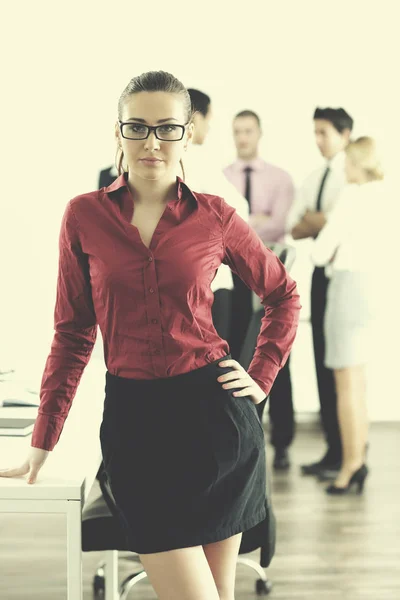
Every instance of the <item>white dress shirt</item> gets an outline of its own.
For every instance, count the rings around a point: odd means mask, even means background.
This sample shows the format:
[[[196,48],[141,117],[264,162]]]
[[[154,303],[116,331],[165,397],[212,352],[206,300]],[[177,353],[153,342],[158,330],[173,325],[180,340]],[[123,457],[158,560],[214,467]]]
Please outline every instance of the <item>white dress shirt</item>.
[[[294,226],[299,223],[307,210],[312,211],[316,211],[317,200],[321,182],[327,167],[329,166],[330,170],[324,185],[321,201],[321,211],[326,214],[330,212],[334,206],[340,193],[347,184],[345,169],[345,153],[343,150],[322,166],[311,173],[306,179],[301,187],[296,194],[296,199],[289,213],[287,221],[287,232],[290,233]]]
[[[236,209],[238,215],[247,222],[249,218],[249,209],[247,201],[227,179],[223,173],[222,168],[210,158],[207,147],[203,145],[193,144],[188,147],[186,155],[183,160],[185,171],[185,181],[194,192],[198,192],[210,194],[222,197],[226,202]],[[220,289],[233,289],[233,280],[230,268],[226,265],[222,264],[219,268],[215,277],[211,284],[211,290],[215,292]]]
[[[379,270],[383,255],[383,251],[379,237],[385,230],[384,223],[379,223],[379,219],[386,222],[390,217],[385,209],[388,205],[388,191],[382,181],[375,181],[359,185],[353,184],[348,186],[343,190],[328,217],[325,225],[314,242],[311,256],[314,263],[318,266],[326,266],[326,272],[329,277],[334,271],[342,270],[367,273]]]

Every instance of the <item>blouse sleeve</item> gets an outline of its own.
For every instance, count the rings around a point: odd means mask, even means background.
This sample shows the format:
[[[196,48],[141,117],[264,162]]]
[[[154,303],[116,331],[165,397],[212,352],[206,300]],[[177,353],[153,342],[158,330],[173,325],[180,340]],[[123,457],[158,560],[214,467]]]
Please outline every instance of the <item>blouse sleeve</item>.
[[[97,323],[92,300],[88,261],[81,248],[78,225],[70,202],[63,217],[59,239],[59,260],[54,325],[55,332],[49,355],[46,362],[41,383],[40,403],[32,437],[31,446],[51,451],[58,441],[84,369],[88,362],[95,343],[97,332]]]
[[[254,356],[248,370],[250,375],[264,391],[267,396],[280,369],[285,364],[291,349],[297,329],[300,309],[301,308],[295,282],[291,279],[282,263],[270,249],[266,248],[261,240],[251,227],[238,216],[235,210],[222,200],[222,222],[224,246],[224,253],[223,262],[228,265],[261,300],[265,311],[262,321]]]
[[[328,264],[334,256],[335,252],[343,240],[347,233],[348,228],[351,221],[351,215],[349,211],[351,207],[354,191],[350,186],[343,191],[332,209],[327,216],[327,220],[314,242],[311,252],[311,258],[316,266],[324,266]]]

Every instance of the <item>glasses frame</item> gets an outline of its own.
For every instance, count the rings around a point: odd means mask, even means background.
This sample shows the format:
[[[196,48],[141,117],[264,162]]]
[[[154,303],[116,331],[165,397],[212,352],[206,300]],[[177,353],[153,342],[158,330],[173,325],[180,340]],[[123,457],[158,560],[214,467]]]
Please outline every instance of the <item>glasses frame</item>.
[[[154,131],[155,136],[159,141],[168,142],[176,142],[182,140],[186,131],[186,127],[190,122],[185,123],[185,125],[175,124],[169,124],[182,129],[182,134],[180,138],[172,140],[168,140],[161,138],[157,135],[157,128],[168,126],[168,123],[157,125],[159,126],[150,126],[145,124],[132,121],[125,122],[119,121],[120,132],[123,138],[132,141],[142,141],[148,139],[152,131]],[[132,138],[126,137],[123,133],[123,125],[131,125],[133,124],[139,125],[147,128],[148,132],[145,137],[137,138]]]

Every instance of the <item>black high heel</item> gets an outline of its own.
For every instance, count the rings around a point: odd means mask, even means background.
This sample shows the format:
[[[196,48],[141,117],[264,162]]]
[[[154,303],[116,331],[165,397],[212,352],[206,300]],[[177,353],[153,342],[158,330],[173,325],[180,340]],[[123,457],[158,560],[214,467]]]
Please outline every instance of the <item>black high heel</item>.
[[[367,465],[363,464],[357,471],[353,473],[352,477],[351,477],[347,486],[343,488],[341,487],[337,487],[333,484],[326,488],[326,493],[333,495],[342,495],[346,494],[350,492],[353,485],[357,485],[358,487],[357,493],[361,494],[363,491],[365,480],[369,472]]]

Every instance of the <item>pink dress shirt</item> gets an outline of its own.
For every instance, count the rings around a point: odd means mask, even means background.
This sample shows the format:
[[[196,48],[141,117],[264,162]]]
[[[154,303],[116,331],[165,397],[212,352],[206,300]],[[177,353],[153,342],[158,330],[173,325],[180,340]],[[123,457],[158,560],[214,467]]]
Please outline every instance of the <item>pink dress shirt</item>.
[[[265,244],[283,241],[287,216],[294,199],[294,186],[290,175],[282,169],[264,161],[260,158],[250,161],[244,161],[239,159],[224,169],[224,174],[241,194],[245,195],[245,184],[246,176],[244,171],[245,167],[251,167],[251,202],[249,223],[260,237]],[[251,216],[260,214],[268,215],[269,219],[260,225]]]

